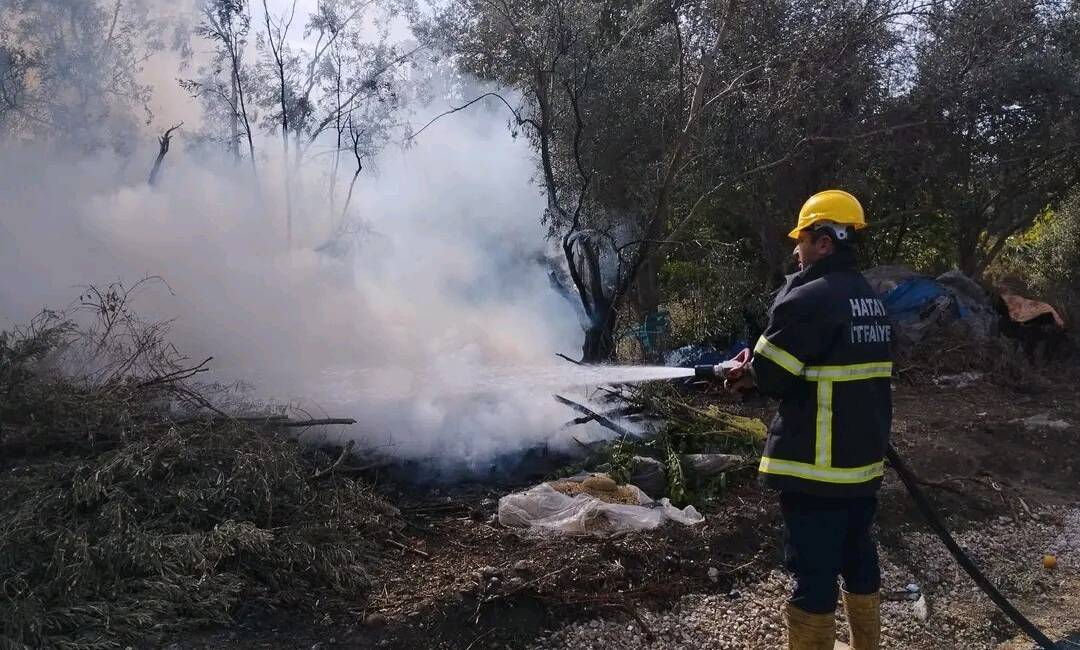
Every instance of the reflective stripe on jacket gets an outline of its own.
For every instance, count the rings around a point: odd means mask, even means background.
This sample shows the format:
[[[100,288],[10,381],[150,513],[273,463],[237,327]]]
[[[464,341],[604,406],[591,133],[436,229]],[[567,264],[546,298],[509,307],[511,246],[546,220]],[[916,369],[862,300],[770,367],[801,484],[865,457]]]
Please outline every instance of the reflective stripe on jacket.
[[[891,423],[891,327],[883,305],[856,267],[854,253],[842,249],[788,278],[771,308],[769,325],[755,347],[752,364],[760,391],[781,401],[772,424],[759,468],[764,484],[778,489],[831,496],[860,496],[874,493],[880,484]]]

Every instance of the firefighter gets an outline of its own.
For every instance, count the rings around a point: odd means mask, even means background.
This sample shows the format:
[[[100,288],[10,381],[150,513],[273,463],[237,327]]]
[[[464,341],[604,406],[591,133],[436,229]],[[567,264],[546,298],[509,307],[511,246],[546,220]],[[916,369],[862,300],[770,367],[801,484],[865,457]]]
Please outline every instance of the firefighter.
[[[880,632],[880,568],[872,531],[891,422],[891,329],[883,304],[856,267],[855,236],[866,224],[863,208],[855,197],[841,190],[826,190],[808,198],[789,237],[795,240],[800,271],[787,277],[771,308],[767,328],[751,352],[745,350],[735,368],[727,373],[728,386],[736,389],[755,384],[761,393],[779,399],[778,412],[771,425],[758,472],[764,485],[778,491],[784,526],[785,563],[795,577],[795,587],[785,611],[791,650],[832,650],[835,640],[835,611],[840,590],[838,578],[843,580],[842,596],[850,628],[851,647],[857,650],[878,649]]]

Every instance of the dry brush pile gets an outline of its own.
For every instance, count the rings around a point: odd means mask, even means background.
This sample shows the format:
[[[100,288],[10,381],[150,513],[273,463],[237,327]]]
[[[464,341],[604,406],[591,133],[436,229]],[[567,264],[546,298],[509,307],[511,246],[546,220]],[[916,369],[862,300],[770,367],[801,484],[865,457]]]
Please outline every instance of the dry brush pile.
[[[321,453],[301,453],[292,437],[250,419],[201,416],[214,407],[189,382],[205,365],[189,365],[165,340],[166,326],[143,323],[128,311],[129,290],[118,286],[92,293],[71,311],[44,313],[28,327],[0,336],[0,647],[109,648],[198,624],[227,622],[241,604],[265,604],[318,612],[362,609],[370,586],[369,569],[383,542],[398,526],[397,511],[361,483],[327,470],[333,459]],[[90,326],[77,325],[89,315]]]

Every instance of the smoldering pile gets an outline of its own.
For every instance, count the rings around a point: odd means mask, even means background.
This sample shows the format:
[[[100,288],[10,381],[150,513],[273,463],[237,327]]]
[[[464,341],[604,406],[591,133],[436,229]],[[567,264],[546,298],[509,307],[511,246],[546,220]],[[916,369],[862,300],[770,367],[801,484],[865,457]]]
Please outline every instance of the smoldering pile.
[[[65,313],[45,313],[25,329],[0,335],[0,466],[0,490],[6,497],[0,505],[0,602],[0,644],[9,647],[105,648],[206,623],[228,621],[240,606],[286,606],[306,611],[363,608],[370,585],[369,570],[384,544],[401,526],[397,510],[361,483],[336,473],[334,460],[315,450],[300,455],[293,437],[280,432],[281,418],[205,417],[209,403],[191,381],[205,366],[185,363],[166,342],[164,326],[147,325],[128,313],[122,289],[95,293],[113,298],[104,304],[92,301],[97,317],[90,328],[81,327]],[[73,358],[78,360],[87,371],[76,375],[69,372]]]

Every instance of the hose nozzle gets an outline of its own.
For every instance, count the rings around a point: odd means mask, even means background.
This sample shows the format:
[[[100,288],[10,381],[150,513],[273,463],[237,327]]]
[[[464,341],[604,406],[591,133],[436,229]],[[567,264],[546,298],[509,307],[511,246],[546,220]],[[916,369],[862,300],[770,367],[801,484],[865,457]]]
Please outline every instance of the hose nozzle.
[[[719,365],[706,364],[702,365],[696,365],[694,368],[694,376],[698,379],[706,379],[717,380],[723,378],[722,367]]]
[[[736,368],[741,366],[742,362],[737,358],[727,360],[715,365],[707,364],[694,366],[695,378],[722,381],[728,378],[729,372]]]

